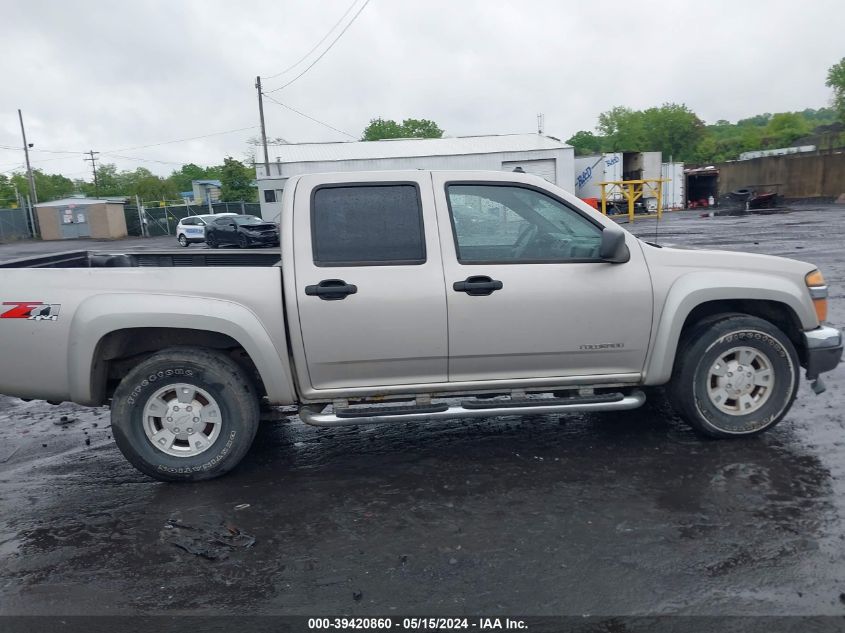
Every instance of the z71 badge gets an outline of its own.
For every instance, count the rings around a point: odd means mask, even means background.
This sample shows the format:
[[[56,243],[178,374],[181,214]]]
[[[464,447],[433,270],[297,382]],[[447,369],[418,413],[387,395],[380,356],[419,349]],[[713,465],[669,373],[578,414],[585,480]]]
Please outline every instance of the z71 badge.
[[[59,316],[61,304],[48,304],[41,302],[3,302],[2,306],[13,306],[0,313],[0,319],[23,319],[39,321],[45,320],[56,321]]]

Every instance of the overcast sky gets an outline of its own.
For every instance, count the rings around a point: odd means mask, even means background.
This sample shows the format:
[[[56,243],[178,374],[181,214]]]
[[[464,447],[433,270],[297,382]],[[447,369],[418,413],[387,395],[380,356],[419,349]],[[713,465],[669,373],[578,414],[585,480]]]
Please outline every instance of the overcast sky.
[[[433,119],[451,136],[536,131],[536,113],[545,113],[546,133],[565,139],[580,129],[594,130],[597,114],[618,104],[640,109],[665,102],[684,102],[706,122],[829,105],[830,91],[824,84],[827,69],[844,55],[845,2],[841,0],[777,1],[768,0],[638,1],[371,0],[338,43],[301,79],[270,96],[358,138],[371,117]],[[350,7],[351,0],[119,0],[0,0],[3,51],[0,61],[0,172],[7,172],[23,162],[21,147],[17,108],[22,108],[35,167],[76,178],[91,175],[81,155],[47,152],[99,150],[101,160],[129,170],[142,165],[163,176],[183,163],[219,164],[226,155],[245,158],[248,138],[259,132],[254,77],[277,74],[303,56]],[[268,101],[265,105],[268,135],[294,142],[350,140],[344,136]],[[275,89],[307,65],[307,61],[293,71],[265,82],[265,90]],[[144,146],[236,129],[242,130],[185,142]]]

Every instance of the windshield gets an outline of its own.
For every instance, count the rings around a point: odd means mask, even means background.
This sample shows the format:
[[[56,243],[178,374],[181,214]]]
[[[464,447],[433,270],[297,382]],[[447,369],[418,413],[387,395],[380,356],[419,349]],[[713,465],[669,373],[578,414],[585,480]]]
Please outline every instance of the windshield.
[[[255,216],[237,216],[230,219],[239,225],[243,226],[248,225],[256,225],[265,223],[262,219]]]

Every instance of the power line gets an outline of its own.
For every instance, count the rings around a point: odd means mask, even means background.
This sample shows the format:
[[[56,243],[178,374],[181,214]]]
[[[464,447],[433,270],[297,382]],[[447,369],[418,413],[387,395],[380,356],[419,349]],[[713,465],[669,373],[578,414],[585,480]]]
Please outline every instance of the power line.
[[[51,150],[32,147],[29,151],[37,152],[41,152],[57,154],[85,154],[89,152],[77,151]],[[20,151],[21,148],[17,147],[13,147],[4,145],[0,145],[0,148],[9,150]]]
[[[271,93],[281,90],[292,84],[304,75],[327,54],[355,21],[365,7],[369,4],[370,0],[365,0],[361,6],[351,19],[330,44],[318,57],[301,72],[288,82],[277,88],[267,91]]]
[[[134,160],[143,162],[147,162],[158,163],[168,165],[182,165],[187,164],[183,162],[167,161],[155,159],[144,158],[133,156],[129,156],[118,154],[111,152],[102,152],[103,155],[126,160]]]
[[[247,127],[211,133],[203,135],[150,144],[140,146],[128,147],[111,150],[102,153],[109,153],[127,151],[170,144],[195,140],[232,133],[255,129],[259,126],[249,126]]]
[[[100,153],[112,155],[116,152],[128,151],[188,141],[255,129],[259,126],[249,126],[241,128],[210,133],[193,137],[184,138],[138,146],[117,149]],[[90,154],[90,151],[72,151],[31,148],[30,151],[34,151],[57,154],[82,155]],[[174,164],[183,164],[181,163],[162,161],[155,161],[152,159],[143,159],[135,157],[120,156],[125,159]],[[39,159],[31,162],[43,163],[51,161],[64,160],[71,157],[63,157]],[[14,147],[0,144],[0,149],[4,149],[14,151],[20,151],[21,147]]]
[[[284,74],[298,66],[303,61],[309,57],[329,36],[347,16],[359,0],[354,0],[341,17],[326,33],[321,40],[316,43],[305,55],[292,65],[276,74],[262,78],[262,79],[271,80]]]
[[[40,164],[46,162],[56,161],[63,160],[69,160],[73,157],[68,156],[66,157],[48,158],[42,159],[38,158],[30,162]],[[80,152],[81,155],[87,154],[87,152]]]
[[[293,112],[308,119],[346,136],[357,140],[357,137],[333,126],[308,115],[296,109],[277,100],[264,92],[264,96],[278,105],[292,111]]]

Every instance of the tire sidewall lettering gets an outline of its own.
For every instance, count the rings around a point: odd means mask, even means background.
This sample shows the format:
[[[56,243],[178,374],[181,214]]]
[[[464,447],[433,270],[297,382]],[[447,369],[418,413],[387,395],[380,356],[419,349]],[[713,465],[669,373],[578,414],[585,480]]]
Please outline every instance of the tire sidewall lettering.
[[[174,376],[195,377],[195,370],[184,368],[173,368],[175,369],[161,370],[149,375],[134,387],[127,399],[128,405],[136,405],[138,397],[145,388],[154,383],[160,379],[174,377]]]
[[[222,422],[230,428],[224,428],[224,435],[217,439],[216,443],[219,447],[210,459],[206,453],[202,455],[207,459],[199,464],[188,464],[177,466],[159,461],[165,459],[190,460],[191,458],[174,458],[163,453],[151,445],[149,447],[156,459],[152,460],[157,470],[174,475],[185,475],[208,471],[216,467],[231,454],[236,441],[239,435],[237,430],[226,424],[230,416],[225,415]],[[206,389],[210,388],[205,379],[193,369],[185,367],[174,367],[156,371],[145,375],[132,389],[126,400],[127,404],[133,407],[134,412],[130,414],[133,421],[133,427],[144,423],[140,418],[143,414],[134,409],[136,405],[142,405],[152,388],[157,386],[166,379],[179,378],[195,378],[194,383]],[[141,431],[138,435],[140,442],[148,441]],[[222,437],[225,437],[225,442],[221,444]]]
[[[783,344],[771,335],[757,330],[750,329],[730,332],[721,336],[708,346],[702,355],[693,377],[693,393],[696,412],[707,423],[720,432],[730,434],[742,435],[762,430],[778,420],[788,406],[795,386],[796,374],[793,359]],[[710,357],[714,351],[721,347],[725,347],[745,345],[759,349],[771,357],[774,365],[779,361],[787,364],[786,371],[775,369],[776,381],[789,379],[788,388],[776,387],[771,400],[762,407],[762,411],[754,412],[746,420],[741,416],[730,416],[715,409],[707,396],[702,394],[704,383],[707,379],[707,369],[712,361]],[[726,429],[726,421],[730,422]]]

